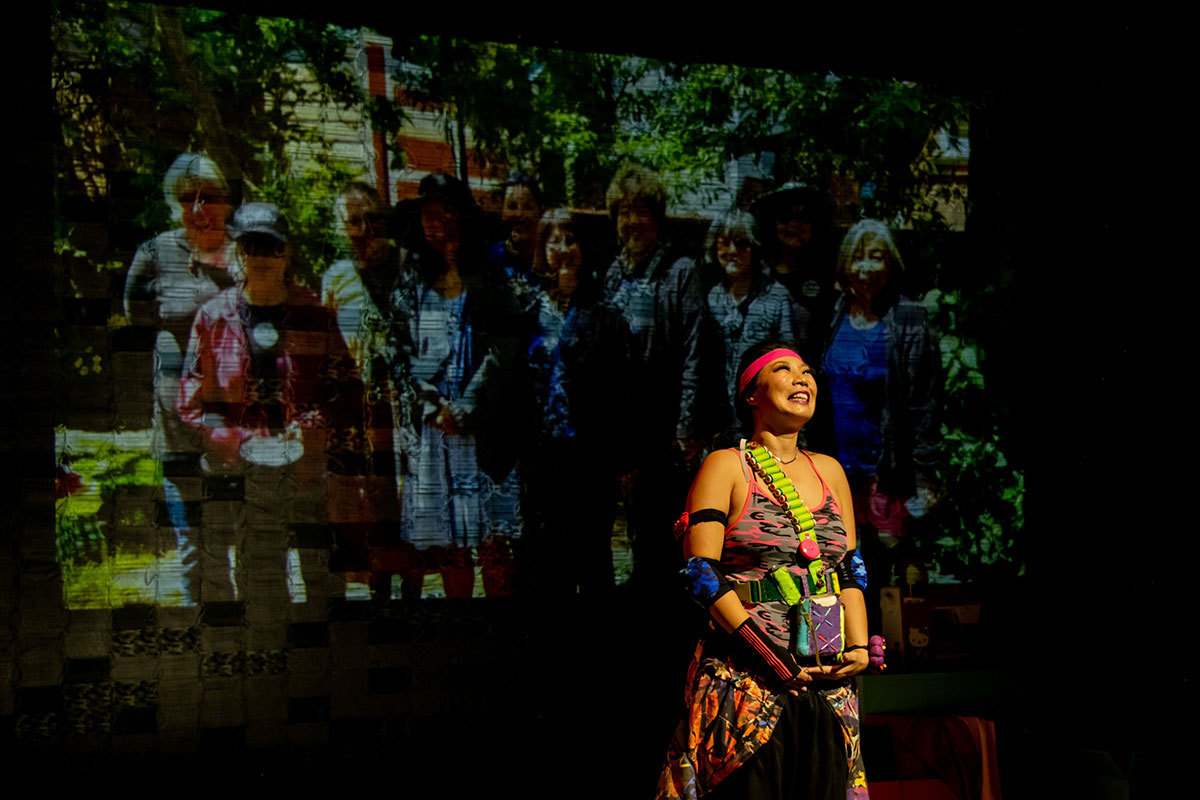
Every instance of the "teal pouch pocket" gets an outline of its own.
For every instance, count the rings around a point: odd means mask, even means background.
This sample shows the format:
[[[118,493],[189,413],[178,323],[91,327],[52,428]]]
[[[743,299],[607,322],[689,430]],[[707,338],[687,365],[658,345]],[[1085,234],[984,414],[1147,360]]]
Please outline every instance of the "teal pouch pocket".
[[[806,597],[794,607],[796,637],[795,635],[796,652],[797,656],[803,658],[812,658],[816,654],[813,645],[813,636],[811,620],[811,599]]]

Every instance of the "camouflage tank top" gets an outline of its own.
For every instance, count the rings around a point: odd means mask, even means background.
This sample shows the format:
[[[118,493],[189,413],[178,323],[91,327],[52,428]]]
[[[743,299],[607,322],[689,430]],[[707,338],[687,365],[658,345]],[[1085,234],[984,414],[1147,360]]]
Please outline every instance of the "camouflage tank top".
[[[782,507],[759,482],[756,475],[744,461],[745,441],[737,451],[748,485],[747,499],[739,515],[731,520],[725,532],[721,563],[728,580],[757,580],[766,577],[769,571],[784,564],[797,579],[806,572],[808,560],[798,553],[798,538]],[[821,484],[822,497],[818,506],[809,506],[816,524],[815,531],[826,567],[832,567],[845,554],[847,547],[847,533],[837,501],[807,452],[801,451],[810,463]],[[787,604],[782,601],[769,601],[745,607],[754,620],[780,647],[787,648],[791,643],[791,627]]]

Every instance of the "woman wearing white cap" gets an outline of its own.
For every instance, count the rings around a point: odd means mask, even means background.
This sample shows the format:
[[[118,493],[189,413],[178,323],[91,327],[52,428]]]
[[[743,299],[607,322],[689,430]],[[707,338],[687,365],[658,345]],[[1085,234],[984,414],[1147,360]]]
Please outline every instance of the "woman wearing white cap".
[[[325,472],[357,474],[361,467],[352,432],[361,429],[362,385],[332,313],[321,305],[316,294],[292,281],[289,224],[274,205],[248,202],[233,217],[241,282],[202,305],[193,322],[177,406],[180,418],[200,432],[203,442],[202,470],[213,482],[244,476],[244,522],[249,530],[238,530],[234,543],[247,549],[248,559],[239,558],[239,568],[250,581],[237,580],[243,596],[253,587],[275,602],[284,601],[284,556],[290,523],[322,524],[326,519]],[[228,569],[217,552],[216,563],[206,564],[204,579],[220,600],[229,600]]]

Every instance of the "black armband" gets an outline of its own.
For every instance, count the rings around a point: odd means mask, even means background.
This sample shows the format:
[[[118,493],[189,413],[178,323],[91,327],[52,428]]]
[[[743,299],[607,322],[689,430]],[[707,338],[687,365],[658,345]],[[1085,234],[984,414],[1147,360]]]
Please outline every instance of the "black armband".
[[[726,513],[718,509],[712,508],[708,508],[690,512],[684,512],[674,526],[674,532],[676,537],[682,536],[690,527],[698,523],[707,522],[719,522],[724,526],[728,526],[728,517]]]
[[[796,676],[802,669],[795,659],[786,649],[778,647],[761,631],[751,618],[748,618],[730,634],[753,655],[758,663],[766,667],[768,674],[778,677],[780,681],[787,682]]]
[[[687,590],[694,600],[707,610],[721,597],[732,590],[722,571],[719,561],[709,558],[693,557],[688,559],[680,574],[684,578]]]
[[[858,588],[865,593],[867,586],[867,573],[859,549],[845,554],[842,559],[837,562],[834,568],[841,589],[852,588]]]

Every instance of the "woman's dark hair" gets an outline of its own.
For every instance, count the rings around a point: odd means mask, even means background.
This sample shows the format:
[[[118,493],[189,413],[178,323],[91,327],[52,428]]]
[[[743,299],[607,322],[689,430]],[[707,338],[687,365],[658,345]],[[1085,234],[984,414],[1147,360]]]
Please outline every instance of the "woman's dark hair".
[[[522,186],[529,190],[540,209],[544,207],[541,189],[536,179],[525,173],[518,172],[510,174],[505,180],[500,188],[500,198],[502,202],[508,191],[511,187]]]
[[[453,208],[457,213],[460,234],[459,271],[464,279],[476,278],[484,263],[484,239],[482,233],[482,214],[475,202],[468,187],[455,177],[444,174],[431,174],[422,179],[418,186],[418,197],[407,204],[407,238],[419,278],[428,287],[447,269],[444,260],[426,241],[420,220],[420,207],[429,200],[441,200],[446,208]]]
[[[534,254],[533,271],[535,275],[544,275],[547,270],[546,245],[550,235],[556,227],[575,235],[578,242],[580,235],[578,218],[569,208],[553,208],[546,211],[539,222],[536,250]],[[572,305],[589,306],[599,301],[603,293],[603,284],[599,277],[601,270],[594,257],[590,255],[596,248],[583,246],[580,242],[583,261],[580,266],[579,283],[572,296]]]
[[[747,368],[757,359],[776,349],[788,349],[797,351],[797,343],[778,340],[766,340],[747,348],[741,356],[735,376],[735,380],[739,380]],[[739,420],[747,431],[753,429],[753,409],[748,405],[748,400],[754,393],[757,387],[757,375],[742,390],[737,393],[735,408]]]
[[[828,194],[809,184],[797,181],[789,181],[782,186],[757,198],[750,209],[758,224],[761,246],[765,256],[771,263],[780,260],[782,249],[777,237],[776,224],[789,218],[794,204],[803,202],[806,215],[812,226],[812,237],[804,251],[811,250],[814,254],[821,250],[822,242],[833,234],[833,204]]]
[[[452,205],[461,212],[476,208],[475,202],[468,187],[461,181],[453,176],[441,173],[434,173],[423,178],[418,185],[418,198],[422,201],[433,199],[440,199],[448,205]]]

